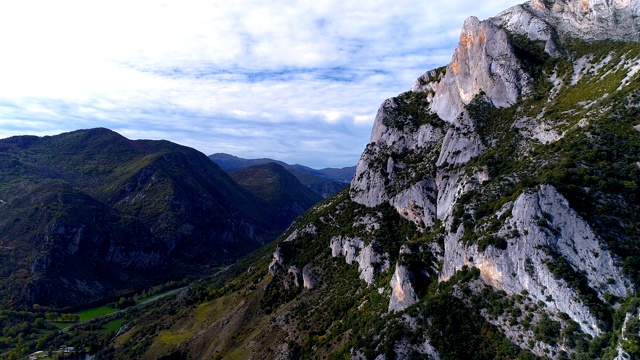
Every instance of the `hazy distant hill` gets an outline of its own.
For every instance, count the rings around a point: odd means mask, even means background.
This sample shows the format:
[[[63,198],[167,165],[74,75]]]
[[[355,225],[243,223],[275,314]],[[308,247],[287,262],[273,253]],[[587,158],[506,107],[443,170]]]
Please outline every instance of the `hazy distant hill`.
[[[231,177],[239,184],[244,187],[255,195],[271,203],[282,214],[292,219],[300,215],[309,208],[318,202],[323,199],[319,194],[305,186],[292,174],[279,164],[271,162],[264,164],[252,166],[234,171],[230,173]]]
[[[337,192],[347,186],[355,174],[356,166],[340,168],[326,168],[318,170],[302,165],[290,165],[280,161],[268,158],[252,159],[245,159],[232,155],[223,153],[209,154],[209,158],[218,164],[225,171],[230,172],[252,166],[273,163],[280,165],[297,177],[300,182],[325,198]]]
[[[34,303],[61,307],[90,301],[127,290],[133,290],[147,286],[151,283],[190,275],[207,273],[207,267],[228,262],[275,238],[294,217],[289,211],[281,212],[281,202],[276,206],[244,189],[201,152],[166,141],[129,140],[110,130],[100,128],[44,137],[20,136],[0,140],[0,303],[7,306]]]
[[[224,153],[216,153],[207,156],[212,160],[218,164],[223,170],[227,171],[231,171],[240,169],[252,166],[264,164],[272,162],[281,165],[286,168],[289,165],[281,161],[276,160],[267,158],[251,159],[246,159],[242,158],[232,155]]]

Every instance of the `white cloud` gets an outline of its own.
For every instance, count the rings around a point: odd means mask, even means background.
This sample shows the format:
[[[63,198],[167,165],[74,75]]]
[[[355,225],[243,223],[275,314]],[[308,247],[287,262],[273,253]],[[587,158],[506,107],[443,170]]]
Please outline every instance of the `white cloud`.
[[[353,120],[355,124],[368,124],[372,123],[375,118],[375,114],[368,114],[366,115],[357,115],[353,117]]]
[[[131,138],[163,138],[196,148],[206,153],[227,151],[239,156],[272,157],[317,167],[354,165],[367,142],[376,109],[384,99],[409,89],[415,78],[431,68],[446,64],[450,59],[464,19],[470,15],[486,18],[518,2],[510,0],[477,1],[467,0],[429,1],[417,0],[346,1],[342,0],[304,1],[275,0],[267,1],[154,1],[150,0],[97,2],[80,0],[36,1],[0,2],[0,137],[18,134],[43,134],[99,126],[109,127]]]

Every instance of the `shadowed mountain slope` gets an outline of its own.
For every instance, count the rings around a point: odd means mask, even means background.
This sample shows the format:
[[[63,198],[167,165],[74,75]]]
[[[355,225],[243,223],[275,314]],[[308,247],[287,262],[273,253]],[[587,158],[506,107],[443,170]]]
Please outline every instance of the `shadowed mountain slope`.
[[[9,305],[37,303],[59,307],[81,304],[118,293],[139,289],[157,282],[208,273],[207,268],[227,263],[271,240],[288,225],[292,216],[281,214],[275,206],[244,189],[204,155],[192,149],[165,141],[129,140],[107,129],[91,129],[44,137],[20,136],[0,140],[0,255],[2,266],[0,300]]]
[[[277,210],[291,221],[322,199],[320,195],[302,184],[296,177],[279,164],[273,163],[252,166],[231,172],[230,175],[237,183],[255,195],[265,200],[274,206]]]

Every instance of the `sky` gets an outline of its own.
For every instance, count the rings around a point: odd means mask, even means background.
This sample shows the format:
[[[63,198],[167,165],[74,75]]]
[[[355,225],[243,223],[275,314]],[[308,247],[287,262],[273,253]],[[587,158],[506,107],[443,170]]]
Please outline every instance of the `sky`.
[[[154,0],[66,1],[39,1],[22,0],[0,2],[0,138],[18,135],[53,135],[78,129],[107,127],[131,139],[164,139],[195,148],[207,155],[222,152],[246,158],[267,157],[317,168],[354,166],[368,142],[376,112],[383,101],[410,89],[415,79],[430,69],[445,65],[450,61],[464,20],[469,16],[485,19],[523,1],[505,0],[356,0],[260,0],[162,1]]]

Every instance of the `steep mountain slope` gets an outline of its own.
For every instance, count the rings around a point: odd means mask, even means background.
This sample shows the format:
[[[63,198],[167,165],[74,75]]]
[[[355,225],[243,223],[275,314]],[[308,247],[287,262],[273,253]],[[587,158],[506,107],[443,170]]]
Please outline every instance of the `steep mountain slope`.
[[[228,262],[274,238],[288,223],[274,206],[244,190],[205,156],[194,150],[164,141],[131,141],[107,129],[90,129],[42,138],[25,136],[0,139],[0,233],[2,272],[0,296],[5,306],[40,304],[60,307],[77,305],[122,292],[137,290],[158,282],[206,273],[206,267]]]
[[[632,359],[640,356],[639,299],[635,293],[640,280],[640,234],[637,214],[640,209],[640,1],[532,0],[484,21],[468,18],[450,64],[422,75],[410,91],[385,101],[377,113],[370,142],[361,158],[350,188],[314,207],[286,231],[268,259],[261,253],[229,270],[225,281],[200,283],[181,296],[133,322],[104,354],[117,357],[233,358],[500,359],[568,358],[581,359]]]
[[[283,217],[287,218],[290,222],[299,216],[322,199],[320,195],[305,186],[293,175],[280,165],[273,163],[253,166],[231,172],[230,175],[237,183],[257,196],[272,204]]]
[[[232,155],[221,153],[209,155],[209,158],[215,162],[227,172],[233,172],[250,166],[261,165],[269,163],[275,163],[282,166],[290,172],[302,183],[323,197],[326,198],[336,193],[346,187],[353,177],[356,167],[332,168],[328,168],[317,170],[298,164],[294,165],[290,165],[283,162],[267,158],[255,159],[244,159]]]

